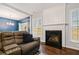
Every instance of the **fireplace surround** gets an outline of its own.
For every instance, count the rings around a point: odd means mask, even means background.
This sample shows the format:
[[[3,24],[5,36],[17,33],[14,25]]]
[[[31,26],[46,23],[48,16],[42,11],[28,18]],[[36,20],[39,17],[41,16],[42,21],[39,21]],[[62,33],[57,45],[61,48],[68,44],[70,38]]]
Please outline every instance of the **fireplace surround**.
[[[49,45],[56,48],[60,48],[61,50],[62,46],[62,30],[47,30],[45,31],[46,33],[46,45]]]

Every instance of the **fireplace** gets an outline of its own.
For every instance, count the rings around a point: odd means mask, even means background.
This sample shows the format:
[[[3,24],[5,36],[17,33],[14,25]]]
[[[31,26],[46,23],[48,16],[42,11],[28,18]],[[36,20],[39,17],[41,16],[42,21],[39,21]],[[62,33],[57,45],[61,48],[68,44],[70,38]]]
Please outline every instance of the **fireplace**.
[[[56,48],[60,48],[61,50],[62,46],[62,31],[60,30],[46,30],[46,45],[49,45]]]

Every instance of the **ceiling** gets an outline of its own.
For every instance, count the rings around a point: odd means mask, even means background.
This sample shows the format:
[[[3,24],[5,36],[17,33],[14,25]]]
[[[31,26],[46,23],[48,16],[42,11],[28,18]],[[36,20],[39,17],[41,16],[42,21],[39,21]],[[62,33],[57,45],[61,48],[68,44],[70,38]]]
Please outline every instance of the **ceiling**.
[[[10,5],[23,11],[25,11],[25,12],[30,14],[31,15],[36,14],[34,13],[39,13],[46,9],[51,7],[55,7],[57,5],[62,5],[59,3],[11,3],[7,4]]]
[[[45,9],[52,7],[53,5],[57,5],[56,4],[50,3],[11,3],[7,5],[10,5],[19,9],[26,12],[27,13],[31,15],[33,15],[33,14],[41,12]]]
[[[13,9],[9,7],[4,5],[5,4],[0,4],[0,17],[2,17],[12,19],[17,20],[21,19],[25,17],[28,17],[29,15],[22,13]]]
[[[0,17],[3,13],[4,15],[3,16],[7,17],[18,20],[24,18],[24,17],[28,17],[28,16],[41,13],[46,9],[47,9],[51,7],[55,7],[59,5],[61,5],[61,3],[9,3],[5,4],[0,4]]]

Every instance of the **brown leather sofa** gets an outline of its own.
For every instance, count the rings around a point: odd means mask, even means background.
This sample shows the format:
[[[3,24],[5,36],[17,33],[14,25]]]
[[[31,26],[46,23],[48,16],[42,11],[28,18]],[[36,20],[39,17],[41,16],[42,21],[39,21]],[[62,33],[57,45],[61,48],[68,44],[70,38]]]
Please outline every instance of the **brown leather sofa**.
[[[26,33],[27,35],[27,32],[4,32],[0,33],[0,54],[14,55],[26,55],[35,54],[38,50],[39,52],[40,43],[40,39],[38,38],[34,39],[36,38],[33,38],[33,41],[26,43],[24,42],[23,38],[23,34]],[[27,38],[26,37],[26,39],[27,39]],[[29,38],[29,40],[30,40],[30,39]]]
[[[27,32],[16,32],[14,33],[14,38],[15,38],[16,44],[18,44],[21,47],[22,54],[33,54],[34,52],[38,51],[39,48],[38,47],[40,46],[40,41],[39,41],[39,38],[37,38],[37,40],[34,40],[35,41],[29,42],[29,43],[25,43],[23,42],[23,34]],[[27,33],[28,34],[28,33]],[[38,48],[38,49],[37,48]],[[37,50],[36,50],[37,49]]]

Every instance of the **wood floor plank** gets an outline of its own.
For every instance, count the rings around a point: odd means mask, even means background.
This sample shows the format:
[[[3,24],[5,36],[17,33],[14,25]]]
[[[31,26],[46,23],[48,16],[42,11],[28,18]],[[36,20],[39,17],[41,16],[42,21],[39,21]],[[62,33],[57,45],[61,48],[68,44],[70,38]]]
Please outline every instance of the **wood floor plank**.
[[[77,50],[72,49],[68,48],[61,49],[55,48],[54,47],[43,44],[41,44],[40,49],[40,53],[44,55],[79,55],[79,51]]]

